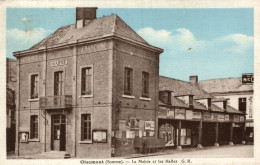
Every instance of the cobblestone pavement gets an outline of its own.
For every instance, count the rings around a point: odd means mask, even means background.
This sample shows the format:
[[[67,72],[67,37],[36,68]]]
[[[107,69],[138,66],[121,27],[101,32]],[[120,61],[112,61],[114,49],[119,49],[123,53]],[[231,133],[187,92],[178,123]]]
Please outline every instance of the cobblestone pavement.
[[[254,146],[252,145],[238,145],[230,146],[226,145],[228,146],[212,147],[205,147],[202,149],[194,149],[196,148],[188,149],[184,149],[179,151],[174,149],[170,150],[170,149],[165,150],[166,154],[158,155],[154,155],[150,157],[153,158],[253,158],[254,156]],[[147,156],[143,156],[141,157],[145,157]]]

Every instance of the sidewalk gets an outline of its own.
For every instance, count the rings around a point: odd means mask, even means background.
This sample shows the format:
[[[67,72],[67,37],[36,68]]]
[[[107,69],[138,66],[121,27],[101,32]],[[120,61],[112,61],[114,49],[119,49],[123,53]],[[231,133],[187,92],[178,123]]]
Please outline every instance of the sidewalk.
[[[136,158],[147,157],[156,156],[165,155],[176,154],[188,152],[194,152],[204,150],[204,151],[207,150],[214,150],[220,148],[218,149],[226,148],[230,148],[242,146],[246,146],[242,144],[237,144],[232,146],[228,145],[225,145],[217,147],[215,146],[210,146],[204,147],[200,149],[196,148],[183,148],[182,150],[178,150],[173,148],[165,148],[165,150],[164,151],[160,151],[155,153],[141,154],[132,154],[128,156],[122,157],[119,158],[129,159]]]
[[[201,148],[203,149],[193,148],[183,148],[182,150],[178,150],[173,148],[165,148],[165,150],[163,151],[159,151],[155,153],[139,154],[131,154],[127,156],[117,157],[113,157],[110,159],[130,159],[135,158],[148,157],[164,155],[178,154],[188,152],[192,152],[210,150],[214,150],[226,148],[231,148],[243,146],[247,146],[248,145],[237,144],[232,146],[226,145],[225,145],[218,147],[213,146],[205,147]],[[21,156],[17,156],[14,154],[9,154],[7,155],[7,159],[64,159],[65,152],[58,152],[52,151],[50,152],[32,155]],[[72,158],[70,159],[74,159],[76,158]]]

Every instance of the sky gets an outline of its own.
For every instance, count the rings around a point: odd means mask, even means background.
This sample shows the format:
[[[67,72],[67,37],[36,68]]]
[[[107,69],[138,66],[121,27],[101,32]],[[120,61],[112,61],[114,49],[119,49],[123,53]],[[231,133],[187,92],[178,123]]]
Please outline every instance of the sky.
[[[97,17],[101,17],[113,14],[117,14],[122,19],[143,38],[150,44],[163,49],[164,51],[160,56],[160,75],[177,79],[188,81],[190,75],[198,75],[199,80],[215,79],[219,78],[240,77],[244,73],[254,73],[254,12],[252,8],[206,9],[152,9],[104,8],[99,8],[97,11]],[[58,29],[59,27],[71,24],[75,24],[75,18],[76,8],[8,8],[6,16],[6,50],[8,58],[14,58],[11,52],[25,50],[31,47]]]

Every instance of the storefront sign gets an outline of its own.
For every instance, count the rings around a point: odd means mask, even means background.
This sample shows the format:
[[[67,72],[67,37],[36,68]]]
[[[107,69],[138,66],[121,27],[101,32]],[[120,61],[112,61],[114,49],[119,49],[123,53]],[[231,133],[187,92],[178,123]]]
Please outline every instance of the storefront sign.
[[[242,77],[242,84],[253,84],[254,80],[254,75],[252,74],[243,74]]]
[[[55,67],[56,66],[60,66],[67,65],[67,59],[61,59],[59,60],[51,61],[50,64],[50,66]]]
[[[202,116],[201,112],[193,112],[193,119],[201,119],[202,117]]]
[[[155,125],[154,121],[145,121],[145,130],[154,130]]]
[[[218,114],[218,121],[225,121],[225,117],[224,114]]]
[[[229,115],[225,115],[225,121],[229,121]]]
[[[239,115],[233,115],[233,121],[235,122],[239,122]]]
[[[94,142],[105,143],[107,142],[107,130],[93,130],[93,140]]]
[[[169,108],[167,108],[167,117],[170,117],[174,118],[174,110]]]
[[[175,119],[185,119],[185,109],[175,109]]]
[[[244,122],[244,116],[240,116],[240,122]]]
[[[212,115],[212,119],[215,121],[219,120],[218,119],[218,114],[217,113],[213,113]]]
[[[193,118],[193,114],[192,110],[186,110],[186,120],[192,120]]]
[[[204,112],[204,120],[212,120],[211,113],[209,112]]]

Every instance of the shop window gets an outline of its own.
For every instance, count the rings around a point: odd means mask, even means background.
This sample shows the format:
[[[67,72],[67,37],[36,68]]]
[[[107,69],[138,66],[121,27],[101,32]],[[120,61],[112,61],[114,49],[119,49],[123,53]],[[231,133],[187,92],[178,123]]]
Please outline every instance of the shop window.
[[[84,95],[91,95],[92,93],[92,68],[90,67],[85,67],[87,68],[82,68],[81,77],[81,94]]]
[[[133,69],[129,68],[125,68],[124,73],[124,94],[128,95],[132,95],[133,81]]]
[[[246,112],[246,98],[239,98],[239,111]]]
[[[33,74],[35,75],[31,75],[31,99],[39,98],[38,97],[38,74]]]
[[[142,97],[149,97],[149,73],[147,72],[142,72]]]
[[[38,137],[38,116],[36,115],[32,115],[30,118],[30,139],[37,139]]]
[[[54,75],[54,95],[62,95],[63,91],[62,93],[63,89],[63,71],[57,71],[59,72],[55,72]]]
[[[91,140],[91,115],[89,114],[82,114],[81,117],[81,139],[82,141],[87,140]]]

